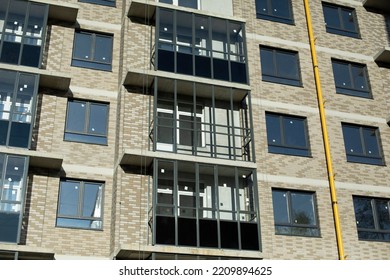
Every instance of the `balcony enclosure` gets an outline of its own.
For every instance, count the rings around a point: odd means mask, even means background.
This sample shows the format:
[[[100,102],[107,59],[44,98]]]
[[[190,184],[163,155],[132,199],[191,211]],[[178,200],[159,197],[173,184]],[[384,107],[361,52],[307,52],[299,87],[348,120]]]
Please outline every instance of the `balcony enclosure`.
[[[28,1],[10,0],[0,0],[0,62],[5,63],[28,66],[35,67],[40,67],[41,61],[45,30],[48,14],[48,5],[36,3]]]
[[[256,184],[255,171],[250,169],[186,162],[171,161],[156,159],[154,165],[153,212],[151,223],[154,244],[163,244],[167,245],[252,250],[260,250],[260,238],[258,220],[257,188]]]
[[[0,145],[24,148],[30,148],[31,135],[33,124],[38,84],[38,75],[29,74],[4,70],[0,70]]]
[[[0,242],[19,243],[21,218],[23,211],[23,205],[25,193],[27,166],[28,157],[8,155],[6,154],[0,154]]]
[[[160,78],[155,78],[154,87],[154,106],[152,121],[150,127],[150,137],[153,151],[162,151],[224,159],[246,161],[253,161],[251,118],[249,95],[247,91],[191,82]]]
[[[181,74],[246,84],[248,83],[246,58],[244,23],[231,21],[224,19],[211,17],[175,10],[171,10],[160,8],[156,8],[156,40],[152,56],[152,62],[156,70],[166,71]]]

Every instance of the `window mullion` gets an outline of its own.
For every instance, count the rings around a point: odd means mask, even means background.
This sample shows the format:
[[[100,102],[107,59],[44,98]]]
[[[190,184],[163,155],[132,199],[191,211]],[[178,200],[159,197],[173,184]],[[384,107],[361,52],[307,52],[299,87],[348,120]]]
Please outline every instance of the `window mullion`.
[[[79,198],[78,207],[78,216],[79,218],[83,217],[82,212],[83,203],[84,191],[84,182],[82,181],[80,181],[80,185],[78,186],[80,186],[79,195],[78,200]]]
[[[367,157],[368,156],[370,156],[367,153],[367,149],[364,137],[364,129],[365,128],[361,127],[359,128],[360,140],[362,147],[362,151],[363,155]]]
[[[286,191],[285,193],[286,197],[287,210],[288,220],[288,224],[291,226],[293,226],[292,215],[291,215],[293,211],[292,207],[291,198],[291,193],[290,191]]]
[[[96,37],[97,37],[96,33],[93,33],[92,36],[91,44],[90,48],[91,56],[90,61],[95,61],[95,57],[96,41]]]
[[[281,141],[280,145],[282,146],[286,146],[285,135],[284,118],[286,117],[282,116],[279,116],[280,133],[280,141]]]

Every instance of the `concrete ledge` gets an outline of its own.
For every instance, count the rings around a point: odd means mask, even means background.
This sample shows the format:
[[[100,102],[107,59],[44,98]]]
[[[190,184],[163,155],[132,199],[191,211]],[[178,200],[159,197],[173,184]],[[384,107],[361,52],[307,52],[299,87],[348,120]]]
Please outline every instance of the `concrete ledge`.
[[[35,0],[33,1],[39,3],[48,4],[49,6],[49,19],[53,19],[58,20],[70,22],[76,22],[77,17],[79,8],[79,5],[76,4],[63,2],[59,0]]]
[[[383,64],[390,65],[390,48],[389,46],[385,46],[380,50],[378,52],[374,57],[375,62]]]
[[[378,12],[389,13],[390,13],[390,9],[389,0],[364,0],[363,2],[363,6],[366,8],[374,9],[378,11]]]
[[[54,153],[37,151],[21,149],[9,147],[0,147],[0,153],[22,156],[26,156],[30,157],[29,164],[32,167],[44,168],[51,169],[60,170],[62,166],[63,158],[62,156]]]
[[[240,161],[228,160],[205,157],[187,155],[183,154],[170,153],[164,152],[156,152],[138,149],[125,149],[122,154],[120,161],[120,165],[141,166],[148,166],[152,163],[154,158],[169,160],[174,160],[192,162],[200,163],[205,164],[211,164],[244,168],[255,168],[257,167],[256,163],[252,162]]]

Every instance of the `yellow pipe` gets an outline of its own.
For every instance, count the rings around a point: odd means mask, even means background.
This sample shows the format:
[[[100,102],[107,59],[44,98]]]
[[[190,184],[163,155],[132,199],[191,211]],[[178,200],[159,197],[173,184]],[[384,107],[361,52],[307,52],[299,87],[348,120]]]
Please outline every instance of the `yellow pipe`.
[[[312,23],[308,1],[309,0],[303,0],[304,2],[306,17],[311,53],[316,86],[317,96],[321,122],[323,138],[325,150],[326,159],[328,176],[334,218],[336,235],[338,249],[339,259],[341,260],[345,260],[344,249],[339,214],[337,199],[334,176],[332,161],[330,150],[329,140],[323,99],[321,86],[318,66],[317,55],[315,45],[315,40],[313,34]]]

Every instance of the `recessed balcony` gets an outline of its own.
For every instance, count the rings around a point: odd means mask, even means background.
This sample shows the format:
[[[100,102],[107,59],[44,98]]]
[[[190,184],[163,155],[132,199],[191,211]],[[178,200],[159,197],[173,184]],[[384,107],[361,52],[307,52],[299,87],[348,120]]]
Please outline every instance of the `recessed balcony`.
[[[389,1],[387,0],[364,0],[363,3],[363,5],[365,8],[374,9],[379,12],[388,13],[390,13],[390,8]]]

